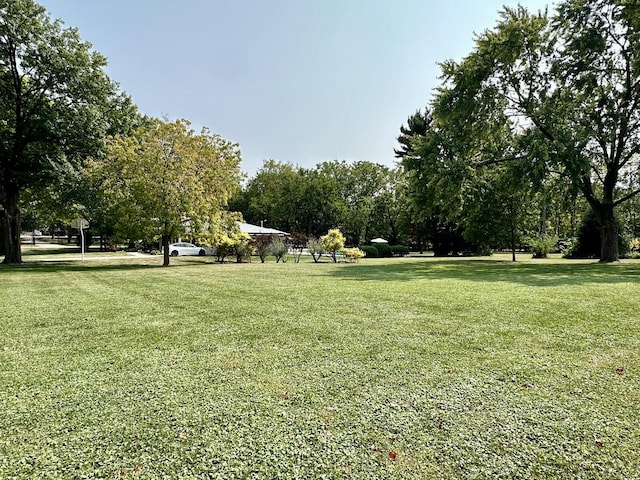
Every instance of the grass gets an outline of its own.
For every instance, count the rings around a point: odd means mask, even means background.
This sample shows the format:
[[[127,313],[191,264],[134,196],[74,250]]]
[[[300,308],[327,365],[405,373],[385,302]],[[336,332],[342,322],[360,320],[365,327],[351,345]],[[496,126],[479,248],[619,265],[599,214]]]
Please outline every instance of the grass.
[[[556,260],[508,262],[499,257],[481,260],[417,258],[365,260],[358,264],[212,264],[210,258],[172,258],[172,268],[160,268],[160,257],[53,263],[27,256],[26,265],[0,269],[0,478],[355,478],[506,478],[640,479],[640,313],[638,309],[640,263],[632,261],[611,265]]]

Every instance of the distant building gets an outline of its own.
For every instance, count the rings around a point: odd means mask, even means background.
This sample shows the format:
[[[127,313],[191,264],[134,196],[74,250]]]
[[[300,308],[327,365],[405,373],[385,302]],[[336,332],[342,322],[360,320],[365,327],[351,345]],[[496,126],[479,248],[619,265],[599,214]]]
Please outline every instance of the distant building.
[[[271,228],[263,227],[242,222],[238,222],[241,231],[253,237],[263,235],[270,235],[284,237],[288,237],[291,235],[286,232]]]

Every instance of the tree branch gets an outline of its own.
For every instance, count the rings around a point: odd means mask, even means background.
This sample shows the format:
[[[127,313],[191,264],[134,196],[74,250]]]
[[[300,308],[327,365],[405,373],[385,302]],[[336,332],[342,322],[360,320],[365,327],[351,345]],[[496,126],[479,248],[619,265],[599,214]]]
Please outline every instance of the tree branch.
[[[498,159],[493,159],[485,160],[471,164],[475,168],[480,168],[486,166],[513,161],[521,160],[526,158],[526,156],[513,156],[511,157],[506,157]]]
[[[550,141],[555,144],[555,138],[553,135],[535,116],[531,115],[529,117],[534,124],[546,138]]]
[[[604,179],[599,171],[598,172],[597,166],[592,164],[591,167],[592,170],[597,177],[600,182],[600,183],[604,185]]]
[[[640,194],[640,188],[639,188],[622,197],[613,203],[614,208],[615,207]]]
[[[638,144],[628,152],[621,160],[619,164],[619,168],[622,169],[633,157],[639,153],[640,153],[640,144]]]

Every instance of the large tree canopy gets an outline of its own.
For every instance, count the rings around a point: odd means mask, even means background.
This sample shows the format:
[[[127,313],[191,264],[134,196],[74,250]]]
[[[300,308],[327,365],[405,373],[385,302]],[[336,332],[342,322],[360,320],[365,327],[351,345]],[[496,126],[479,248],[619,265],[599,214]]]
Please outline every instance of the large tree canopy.
[[[116,86],[104,72],[106,61],[105,57],[93,51],[90,44],[82,41],[75,29],[63,29],[61,21],[51,21],[44,8],[31,0],[0,0],[0,202],[3,212],[2,232],[6,263],[21,263],[20,236],[21,225],[20,196],[24,189],[44,187],[75,168],[87,155],[96,153],[108,133],[120,129],[124,118],[113,114],[117,110],[131,110],[132,106],[127,97],[118,95]]]
[[[623,0],[564,0],[551,17],[544,13],[531,14],[524,8],[505,8],[496,27],[477,36],[474,50],[460,62],[449,61],[442,64],[443,84],[437,91],[432,106],[434,134],[425,147],[439,159],[439,180],[429,180],[447,186],[476,175],[479,170],[498,166],[507,162],[520,164],[535,187],[541,187],[540,180],[563,176],[576,191],[580,191],[594,212],[601,232],[601,262],[618,260],[617,225],[614,216],[615,208],[638,194],[640,133],[640,3]]]
[[[106,155],[90,163],[87,172],[96,194],[114,217],[115,230],[123,237],[131,239],[161,240],[164,250],[164,265],[169,265],[169,241],[186,233],[196,236],[206,230],[216,229],[221,220],[221,214],[231,194],[240,186],[240,152],[238,146],[204,129],[197,135],[186,121],[165,122],[157,120],[137,129],[131,136],[116,136],[109,142]]]

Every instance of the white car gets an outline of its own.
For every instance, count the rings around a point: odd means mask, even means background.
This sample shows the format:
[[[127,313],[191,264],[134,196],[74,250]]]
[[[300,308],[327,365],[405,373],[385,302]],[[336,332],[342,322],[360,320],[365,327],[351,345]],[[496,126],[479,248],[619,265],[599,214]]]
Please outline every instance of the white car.
[[[200,256],[204,256],[206,253],[205,248],[197,246],[191,243],[185,242],[177,242],[169,245],[169,251],[170,255],[174,257],[179,255],[186,256],[191,255]]]

